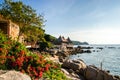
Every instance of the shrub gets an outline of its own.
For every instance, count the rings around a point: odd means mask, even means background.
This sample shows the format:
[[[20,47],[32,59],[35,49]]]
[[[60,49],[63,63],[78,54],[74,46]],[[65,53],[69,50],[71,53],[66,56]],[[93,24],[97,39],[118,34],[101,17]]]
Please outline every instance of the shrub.
[[[45,41],[43,42],[39,42],[40,49],[38,50],[41,51],[45,51],[47,47],[48,48],[52,47],[52,44],[49,42]]]
[[[9,70],[14,69],[18,71],[21,71],[23,73],[27,73],[33,80],[37,79],[36,80],[42,77],[45,78],[50,79],[48,80],[54,79],[59,80],[63,80],[67,79],[63,75],[60,70],[60,65],[56,64],[51,61],[46,60],[44,56],[43,56],[39,53],[33,53],[27,50],[24,45],[18,42],[14,41],[12,41],[4,36],[0,33],[0,35],[2,35],[0,42],[0,69],[5,69]]]

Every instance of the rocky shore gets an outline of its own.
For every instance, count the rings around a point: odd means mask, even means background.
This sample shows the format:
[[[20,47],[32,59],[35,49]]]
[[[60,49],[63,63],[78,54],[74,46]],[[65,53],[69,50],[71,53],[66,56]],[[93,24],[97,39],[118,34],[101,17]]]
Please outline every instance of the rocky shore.
[[[64,70],[63,71],[65,74],[73,76],[75,78],[77,78],[72,80],[120,80],[120,76],[114,76],[112,75],[108,72],[100,69],[92,65],[89,65],[89,66],[84,63],[84,61],[83,61],[79,59],[80,60],[65,60],[67,61],[63,62],[62,67]]]
[[[120,76],[115,75],[111,75],[108,71],[102,70],[92,65],[86,65],[84,61],[80,59],[76,60],[72,60],[66,59],[62,60],[62,63],[60,60],[59,56],[56,56],[52,57],[48,57],[47,59],[54,61],[56,63],[62,64],[61,65],[61,71],[71,80],[120,80]],[[29,76],[25,74],[21,73],[17,71],[12,70],[10,71],[0,70],[0,80],[31,80]],[[45,79],[38,79],[41,80],[47,80]]]
[[[64,57],[68,57],[70,55],[78,54],[87,53],[91,53],[92,51],[90,50],[94,48],[92,47],[83,47],[79,46],[77,47],[65,50],[59,50],[54,48],[52,49],[47,50],[46,52],[47,52],[54,56],[55,55],[59,56],[62,57],[60,56]]]
[[[58,63],[59,62],[60,63],[62,68],[61,69],[64,74],[69,78],[73,80],[120,80],[120,76],[116,75],[112,75],[108,72],[110,71],[106,71],[96,67],[97,66],[91,65],[86,65],[86,63],[82,60],[81,59],[75,60],[70,60],[66,58],[67,59],[62,59],[62,61],[60,57],[59,59],[60,56],[53,56],[55,57],[51,57],[50,60],[52,60]]]

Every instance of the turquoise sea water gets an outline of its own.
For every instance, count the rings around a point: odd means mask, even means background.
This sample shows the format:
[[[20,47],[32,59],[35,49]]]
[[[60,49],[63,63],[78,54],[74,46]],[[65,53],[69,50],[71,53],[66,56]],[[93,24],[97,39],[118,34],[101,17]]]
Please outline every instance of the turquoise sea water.
[[[100,67],[100,63],[102,62],[103,66],[101,67],[105,70],[110,70],[110,73],[114,75],[120,75],[120,45],[88,45],[94,48],[90,50],[93,52],[91,53],[85,53],[81,54],[73,55],[70,56],[70,59],[80,59],[84,60],[84,62],[88,65],[96,65],[94,66]],[[98,47],[104,48],[102,50],[97,48],[100,48]]]

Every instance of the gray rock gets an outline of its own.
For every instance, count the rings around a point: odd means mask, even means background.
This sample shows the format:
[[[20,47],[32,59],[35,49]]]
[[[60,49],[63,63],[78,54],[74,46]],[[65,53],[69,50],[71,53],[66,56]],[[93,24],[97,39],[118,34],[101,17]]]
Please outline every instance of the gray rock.
[[[119,80],[120,80],[120,76],[116,75],[114,77],[118,79]]]
[[[61,70],[64,74],[69,75],[69,72],[66,70],[62,68]]]
[[[86,68],[86,64],[81,60],[68,60],[64,62],[63,61],[62,67],[74,70],[75,71],[80,70],[78,71],[83,70]]]
[[[13,71],[6,71],[0,70],[0,80],[31,80],[31,79],[28,75],[24,74],[23,74],[20,72],[12,70]]]
[[[85,73],[85,78],[88,80],[119,80],[117,79],[112,75],[111,75],[107,72],[99,69],[99,68],[92,66],[88,66]]]
[[[88,80],[96,80],[97,74],[98,74],[98,70],[96,68],[89,66],[88,66],[85,73],[85,78]],[[101,78],[101,80],[102,80],[102,79]]]
[[[71,69],[69,69],[68,71],[69,73],[73,73],[75,72]]]

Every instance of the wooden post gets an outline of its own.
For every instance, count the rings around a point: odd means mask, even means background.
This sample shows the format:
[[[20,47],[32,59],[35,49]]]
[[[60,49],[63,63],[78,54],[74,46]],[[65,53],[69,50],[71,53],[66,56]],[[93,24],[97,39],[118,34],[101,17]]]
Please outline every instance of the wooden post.
[[[100,63],[100,68],[102,71],[102,65],[103,65],[101,61]]]

